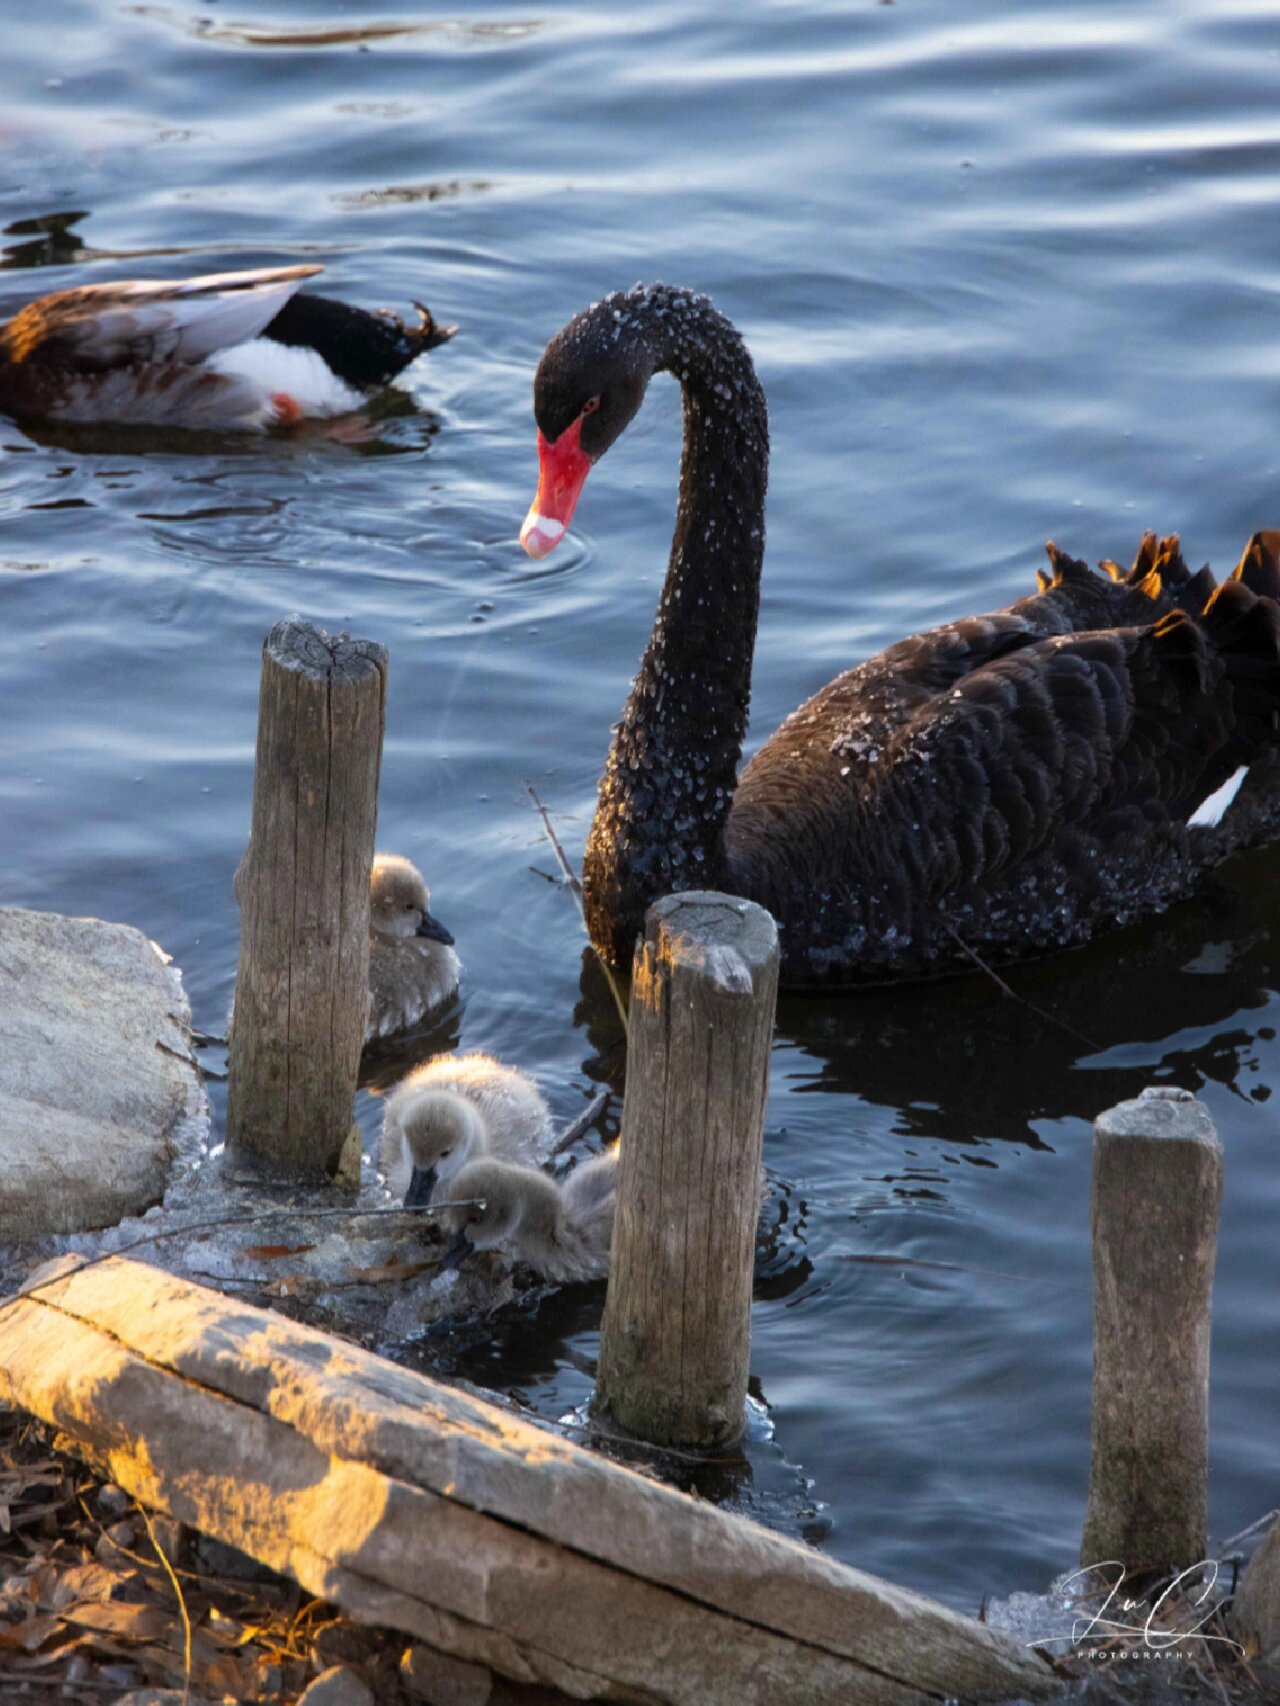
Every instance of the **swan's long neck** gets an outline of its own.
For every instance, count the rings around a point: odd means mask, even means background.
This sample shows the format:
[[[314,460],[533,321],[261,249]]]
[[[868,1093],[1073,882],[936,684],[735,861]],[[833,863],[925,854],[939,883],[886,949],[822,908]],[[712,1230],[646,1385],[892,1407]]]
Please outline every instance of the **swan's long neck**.
[[[684,441],[678,509],[669,565],[652,632],[610,752],[584,862],[584,896],[591,939],[627,961],[648,905],[666,893],[715,885],[719,879],[723,830],[733,798],[747,720],[765,535],[768,428],[765,397],[740,334],[704,299],[672,291],[649,293],[643,325],[656,371],[671,371],[683,385]]]

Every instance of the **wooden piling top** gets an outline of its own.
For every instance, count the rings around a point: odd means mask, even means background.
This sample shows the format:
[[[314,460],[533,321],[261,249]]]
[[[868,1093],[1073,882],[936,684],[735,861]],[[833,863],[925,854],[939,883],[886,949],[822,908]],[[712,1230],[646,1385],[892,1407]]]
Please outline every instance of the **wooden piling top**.
[[[1099,1115],[1095,1123],[1095,1129],[1100,1138],[1141,1138],[1153,1141],[1172,1140],[1202,1144],[1221,1153],[1222,1144],[1212,1121],[1203,1104],[1189,1091],[1174,1087],[1158,1086],[1144,1089],[1137,1098],[1125,1101]]]

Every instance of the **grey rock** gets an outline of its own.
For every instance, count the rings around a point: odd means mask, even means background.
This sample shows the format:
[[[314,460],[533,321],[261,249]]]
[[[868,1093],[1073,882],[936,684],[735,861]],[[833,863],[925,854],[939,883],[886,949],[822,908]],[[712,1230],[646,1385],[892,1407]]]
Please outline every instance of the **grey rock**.
[[[0,907],[0,1235],[6,1243],[109,1225],[160,1200],[176,1155],[197,1145],[208,1130],[208,1104],[190,1046],[189,1009],[179,975],[152,941],[129,926]]]
[[[183,1706],[184,1696],[182,1689],[152,1688],[139,1688],[116,1697],[115,1706]],[[185,1696],[186,1706],[208,1706],[205,1697],[191,1694]]]
[[[132,1502],[124,1491],[110,1482],[98,1488],[97,1502],[102,1509],[117,1518],[123,1516]]]
[[[493,1694],[493,1675],[487,1667],[463,1661],[416,1642],[403,1655],[400,1666],[400,1679],[407,1693],[415,1700],[425,1702],[427,1706],[487,1706]]]
[[[356,1672],[347,1666],[337,1665],[324,1671],[310,1684],[299,1698],[298,1706],[375,1706],[374,1696],[370,1688]]]

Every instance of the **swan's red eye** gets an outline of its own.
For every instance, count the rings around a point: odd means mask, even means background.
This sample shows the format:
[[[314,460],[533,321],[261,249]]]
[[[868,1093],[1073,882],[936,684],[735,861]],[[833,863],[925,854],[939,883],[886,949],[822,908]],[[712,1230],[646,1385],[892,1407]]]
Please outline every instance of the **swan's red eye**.
[[[581,412],[584,415],[591,414],[595,412],[599,409],[601,400],[598,395],[592,397],[586,401]]]

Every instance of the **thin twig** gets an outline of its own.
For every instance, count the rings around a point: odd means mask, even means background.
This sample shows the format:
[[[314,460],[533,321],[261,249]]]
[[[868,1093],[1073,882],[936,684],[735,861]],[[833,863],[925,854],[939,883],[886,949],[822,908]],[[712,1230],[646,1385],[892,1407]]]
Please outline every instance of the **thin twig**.
[[[0,1684],[21,1684],[23,1688],[40,1687],[63,1689],[73,1688],[78,1691],[105,1695],[109,1694],[114,1702],[120,1699],[120,1683],[92,1681],[87,1679],[78,1680],[73,1684],[68,1684],[64,1676],[40,1676],[32,1672],[0,1670]]]
[[[199,1064],[192,1054],[180,1051],[160,1039],[156,1039],[154,1047],[158,1050],[167,1054],[185,1064],[200,1070]]]
[[[93,1514],[82,1494],[77,1491],[76,1498],[86,1522],[97,1533],[99,1546],[106,1545],[145,1570],[154,1570],[156,1561],[123,1545],[112,1537]],[[243,1596],[246,1592],[243,1588],[219,1578],[208,1578],[197,1571],[183,1570],[179,1573],[198,1585],[208,1579],[217,1581],[220,1588],[233,1588]]]
[[[982,972],[986,974],[1005,995],[1080,1042],[1084,1043],[1093,1053],[1103,1052],[1103,1046],[1069,1024],[1014,990],[959,934],[950,924],[944,922],[944,927],[960,949]]]
[[[549,814],[532,783],[526,780],[526,789],[541,817],[548,837],[564,875],[565,882],[576,900],[585,931],[586,923],[582,884],[569,862],[552,824]],[[592,942],[592,949],[605,976],[625,1033],[629,1043],[629,1021],[627,1011],[611,967]]]
[[[734,1461],[732,1456],[722,1452],[703,1452],[650,1443],[633,1435],[612,1431],[595,1422],[584,1423],[562,1420],[554,1424],[559,1429],[569,1432],[576,1431],[615,1444],[632,1448],[643,1456],[669,1458],[683,1463],[709,1465]]]
[[[320,1274],[304,1274],[293,1276],[297,1281],[306,1283],[309,1288],[324,1291],[367,1288],[396,1283],[416,1277],[439,1264],[435,1260],[399,1264],[395,1273],[377,1279],[365,1278],[330,1279]],[[286,1276],[276,1275],[223,1276],[196,1269],[188,1269],[192,1278],[212,1280],[217,1286],[232,1285],[261,1288],[270,1291],[283,1285]]]
[[[583,893],[582,883],[570,864],[554,829],[548,812],[532,783],[526,781],[526,787],[542,819],[547,834],[562,870],[567,884],[581,904]]]
[[[184,1631],[184,1678],[181,1706],[188,1706],[190,1690],[192,1665],[192,1629],[184,1594],[175,1572],[167,1556],[156,1537],[149,1513],[141,1503],[137,1503],[137,1508],[142,1518],[152,1545],[168,1577],[176,1595]]]
[[[1046,1274],[1032,1276],[942,1261],[900,1256],[889,1253],[836,1253],[828,1259],[840,1262],[929,1269],[1011,1280],[1028,1284],[1043,1283],[1052,1277]]]
[[[1219,1543],[1218,1550],[1224,1553],[1228,1552],[1234,1545],[1250,1536],[1280,1516],[1280,1509],[1273,1509],[1243,1529]]]
[[[205,1067],[193,1055],[182,1053],[161,1040],[156,1040],[155,1048],[192,1067],[203,1079],[220,1082],[228,1080],[228,1072]],[[201,1046],[193,1040],[193,1046]]]
[[[607,1106],[610,1099],[610,1092],[605,1090],[598,1093],[588,1105],[584,1112],[567,1127],[552,1151],[552,1159],[556,1158],[577,1141],[591,1128]]]

